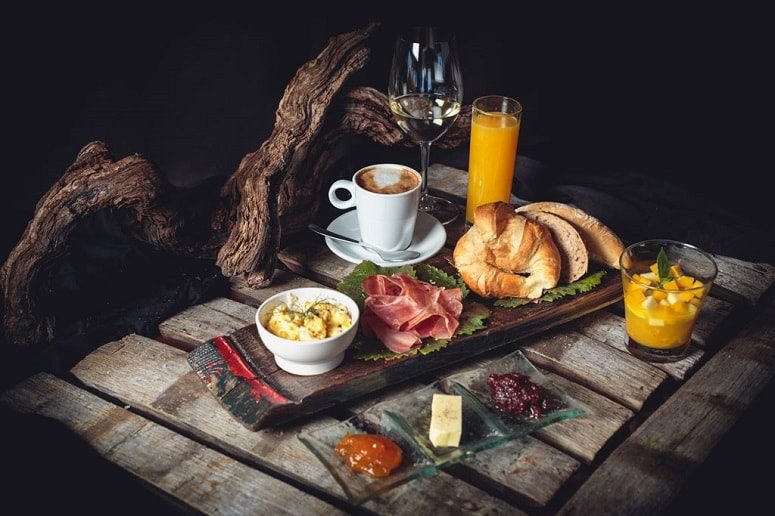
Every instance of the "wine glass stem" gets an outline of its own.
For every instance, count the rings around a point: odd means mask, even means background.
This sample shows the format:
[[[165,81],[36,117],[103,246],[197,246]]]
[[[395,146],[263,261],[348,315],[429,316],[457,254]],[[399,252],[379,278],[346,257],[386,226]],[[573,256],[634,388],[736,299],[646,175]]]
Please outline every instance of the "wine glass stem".
[[[429,163],[429,157],[431,142],[420,142],[421,164],[421,179],[422,177],[421,192],[422,196],[426,196],[428,193],[428,182],[427,178]]]

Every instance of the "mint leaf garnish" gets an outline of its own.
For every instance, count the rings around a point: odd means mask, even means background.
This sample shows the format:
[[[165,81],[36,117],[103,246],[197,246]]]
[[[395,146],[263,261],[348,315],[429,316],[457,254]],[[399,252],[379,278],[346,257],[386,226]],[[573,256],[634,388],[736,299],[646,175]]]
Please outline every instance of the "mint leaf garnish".
[[[662,287],[664,283],[670,280],[670,263],[665,249],[662,246],[657,256],[657,263],[658,277],[659,287]]]

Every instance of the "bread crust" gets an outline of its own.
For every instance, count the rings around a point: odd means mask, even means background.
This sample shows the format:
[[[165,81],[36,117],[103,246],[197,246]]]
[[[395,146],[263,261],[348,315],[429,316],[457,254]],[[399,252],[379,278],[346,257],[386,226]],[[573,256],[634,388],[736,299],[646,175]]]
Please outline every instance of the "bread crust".
[[[458,240],[453,255],[455,265],[469,288],[481,296],[489,298],[518,297],[534,299],[540,297],[544,290],[556,286],[560,276],[561,264],[560,254],[547,228],[520,215],[507,203],[499,202],[484,205],[476,208],[474,225]]]
[[[548,228],[558,249],[561,259],[560,283],[570,283],[580,278],[588,272],[589,257],[585,243],[577,230],[567,220],[548,212],[526,211],[521,214],[534,222],[542,224]]]
[[[586,246],[591,261],[619,270],[619,258],[624,250],[624,246],[620,238],[609,228],[598,219],[575,207],[566,204],[555,202],[536,202],[518,208],[516,213],[535,212],[544,212],[556,215],[570,223],[579,233]]]

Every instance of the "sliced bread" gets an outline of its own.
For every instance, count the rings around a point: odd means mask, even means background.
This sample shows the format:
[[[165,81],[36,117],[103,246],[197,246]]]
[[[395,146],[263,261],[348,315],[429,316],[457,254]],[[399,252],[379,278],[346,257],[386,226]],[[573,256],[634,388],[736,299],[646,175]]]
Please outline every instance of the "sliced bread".
[[[619,258],[624,249],[621,239],[609,228],[599,220],[578,208],[566,204],[555,202],[537,202],[520,207],[516,211],[523,214],[530,212],[544,212],[556,215],[570,223],[578,232],[584,242],[588,252],[590,260],[612,268],[619,269]]]
[[[526,211],[521,214],[534,222],[542,224],[548,228],[561,255],[561,262],[560,283],[570,283],[580,278],[588,271],[589,258],[586,246],[578,231],[568,222],[562,218],[549,212],[531,211]]]

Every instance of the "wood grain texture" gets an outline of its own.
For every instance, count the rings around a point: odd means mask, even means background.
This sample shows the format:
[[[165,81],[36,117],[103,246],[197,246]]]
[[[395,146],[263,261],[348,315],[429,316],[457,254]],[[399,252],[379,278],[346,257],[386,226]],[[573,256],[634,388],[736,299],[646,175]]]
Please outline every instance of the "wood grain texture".
[[[247,154],[222,189],[221,196],[233,201],[220,216],[220,223],[230,228],[226,240],[218,253],[217,263],[225,275],[232,276],[245,273],[249,285],[268,286],[274,272],[281,237],[280,212],[282,207],[302,207],[305,215],[313,218],[319,205],[319,188],[308,189],[306,182],[319,186],[321,181],[320,170],[308,162],[316,140],[323,127],[331,102],[349,77],[363,67],[368,60],[369,51],[363,43],[377,25],[373,23],[360,29],[330,38],[326,47],[314,58],[301,66],[288,83],[277,108],[273,130],[257,151]],[[292,180],[297,187],[283,190],[283,182]],[[290,193],[290,198],[283,197],[283,192]]]
[[[159,331],[162,337],[169,341],[179,345],[182,349],[190,350],[210,339],[218,336],[228,334],[255,323],[255,308],[226,298],[216,298],[205,303],[188,308],[159,324]]]
[[[544,371],[547,378],[569,395],[586,405],[587,411],[583,416],[566,420],[550,425],[538,430],[534,435],[538,438],[567,453],[587,463],[593,462],[598,454],[614,435],[621,430],[624,426],[634,415],[631,410],[595,392],[556,374]]]
[[[560,374],[607,396],[631,409],[637,411],[656,389],[660,387],[667,378],[667,374],[653,366],[634,357],[577,333],[565,330],[561,332],[555,331],[528,342],[521,348],[526,357],[536,364]]]
[[[317,490],[345,500],[345,495],[325,468],[296,437],[300,429],[312,430],[337,422],[329,417],[320,418],[297,425],[267,429],[256,432],[248,430],[221,408],[216,400],[203,386],[189,366],[184,352],[144,337],[133,335],[103,346],[84,358],[71,372],[87,385],[118,399],[180,431],[184,431],[251,464],[259,465]],[[454,512],[453,507],[463,508],[461,512],[509,513],[509,505],[443,472],[429,478],[413,481],[365,504],[366,508],[379,513],[402,514],[411,510],[406,498],[428,511]]]
[[[775,304],[770,304],[756,319],[713,357],[635,431],[586,481],[562,509],[561,514],[653,514],[664,512],[693,472],[704,462],[714,448],[775,375]]]
[[[734,302],[743,302],[750,305],[756,305],[762,296],[772,285],[775,280],[775,266],[764,263],[753,263],[721,255],[714,255],[718,269],[718,274],[713,286],[713,292],[720,297],[724,297]]]
[[[481,486],[509,500],[513,500],[531,507],[544,507],[550,502],[558,491],[580,466],[578,461],[532,437],[527,436],[483,452],[481,452],[448,470],[454,475]],[[410,382],[386,389],[348,406],[348,410],[354,414],[364,412],[378,404],[391,399],[399,401],[402,397],[426,386],[415,382]]]
[[[308,243],[292,245],[283,249],[279,252],[278,258],[287,268],[301,276],[309,278],[324,285],[334,288],[344,277],[352,271],[355,265],[336,256],[326,246],[322,238],[314,237],[314,242],[312,238]]]
[[[508,500],[517,501],[531,507],[545,507],[580,466],[579,462],[565,454],[533,437],[525,436],[492,449],[480,452],[450,470],[454,475],[482,486]]]
[[[290,485],[217,452],[151,421],[105,401],[92,394],[45,373],[40,373],[1,395],[0,403],[20,412],[33,413],[59,421],[81,437],[106,459],[165,492],[192,509],[206,513],[240,514],[245,513],[297,514],[324,513],[341,514],[338,509]]]
[[[230,282],[229,297],[241,303],[255,307],[257,307],[264,301],[270,297],[285,290],[306,287],[324,287],[320,283],[307,279],[292,272],[276,269],[270,286],[262,288],[254,287],[249,286],[243,277],[239,276],[230,278]]]
[[[40,310],[40,297],[44,296],[50,280],[48,276],[51,264],[66,251],[66,243],[81,218],[104,209],[122,209],[132,213],[138,221],[169,190],[169,185],[145,158],[136,154],[117,161],[113,161],[105,144],[95,140],[80,150],[74,162],[63,175],[39,200],[35,213],[15,247],[10,252],[0,271],[0,291],[4,308],[3,329],[8,342],[20,346],[29,346],[49,342],[54,336],[55,320]]]

